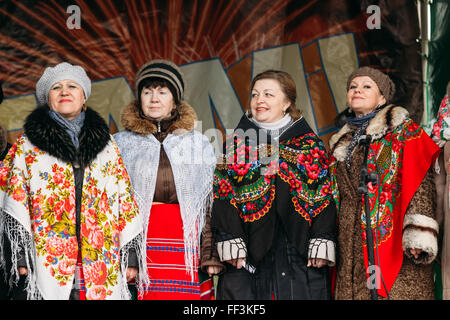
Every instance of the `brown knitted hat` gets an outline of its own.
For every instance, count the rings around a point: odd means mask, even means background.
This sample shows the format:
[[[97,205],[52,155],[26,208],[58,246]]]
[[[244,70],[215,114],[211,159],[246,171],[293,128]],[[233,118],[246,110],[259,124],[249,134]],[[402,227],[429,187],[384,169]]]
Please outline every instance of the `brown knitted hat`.
[[[362,67],[357,69],[352,72],[348,78],[347,83],[347,92],[349,89],[350,83],[354,78],[362,76],[367,76],[371,78],[377,85],[380,90],[381,94],[385,97],[386,103],[390,103],[394,96],[395,90],[395,85],[388,75],[376,69],[369,67]]]

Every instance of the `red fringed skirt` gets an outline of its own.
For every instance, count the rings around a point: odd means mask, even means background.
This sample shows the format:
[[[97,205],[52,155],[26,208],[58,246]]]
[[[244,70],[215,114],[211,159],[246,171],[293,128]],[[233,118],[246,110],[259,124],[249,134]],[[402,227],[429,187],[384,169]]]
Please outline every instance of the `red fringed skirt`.
[[[198,272],[198,261],[194,261],[194,279],[186,272],[183,233],[183,225],[180,212],[180,208],[178,204],[153,204],[151,211],[148,229],[146,249],[147,251],[147,268],[150,282],[149,285],[144,287],[143,297],[137,296],[141,300],[201,300],[201,291]]]

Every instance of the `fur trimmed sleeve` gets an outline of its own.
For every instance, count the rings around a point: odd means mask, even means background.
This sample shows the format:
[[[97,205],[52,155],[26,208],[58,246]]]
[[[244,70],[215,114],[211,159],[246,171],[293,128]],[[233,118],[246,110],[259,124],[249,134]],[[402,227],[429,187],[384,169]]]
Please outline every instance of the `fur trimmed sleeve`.
[[[421,184],[414,195],[405,214],[403,225],[403,249],[406,255],[418,264],[429,264],[435,259],[438,253],[438,237],[439,227],[435,217],[435,212],[436,204],[434,198],[435,190],[432,178],[432,172],[429,170]],[[410,253],[410,249],[421,249],[422,251],[417,260]]]

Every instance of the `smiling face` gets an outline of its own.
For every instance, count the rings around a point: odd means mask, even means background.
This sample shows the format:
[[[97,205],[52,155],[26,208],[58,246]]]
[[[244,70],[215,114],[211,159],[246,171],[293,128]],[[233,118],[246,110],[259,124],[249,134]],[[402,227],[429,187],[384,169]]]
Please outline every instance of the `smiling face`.
[[[370,113],[374,111],[377,107],[386,103],[386,99],[381,93],[377,85],[370,77],[366,76],[361,76],[359,77],[355,77],[350,83],[349,88],[347,92],[347,103],[350,108],[355,112],[356,116],[363,116]]]
[[[67,119],[71,120],[77,117],[81,112],[83,105],[86,101],[83,89],[78,83],[72,80],[60,80],[54,84],[50,89],[48,97],[49,107],[54,111],[59,113]]]
[[[256,81],[252,89],[250,105],[252,115],[257,122],[266,123],[270,123],[275,122],[283,118],[290,104],[278,81],[273,79],[262,79]]]

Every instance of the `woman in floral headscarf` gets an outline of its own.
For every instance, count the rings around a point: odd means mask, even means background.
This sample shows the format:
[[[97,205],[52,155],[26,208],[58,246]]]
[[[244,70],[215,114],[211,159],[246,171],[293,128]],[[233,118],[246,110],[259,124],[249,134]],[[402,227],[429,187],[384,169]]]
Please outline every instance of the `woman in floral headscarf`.
[[[12,257],[11,280],[25,286],[24,292],[15,292],[13,298],[64,300],[71,299],[130,299],[130,294],[127,285],[143,267],[143,257],[139,239],[142,225],[128,175],[116,144],[109,133],[109,128],[99,114],[85,104],[91,92],[91,83],[83,68],[64,62],[54,67],[48,67],[36,85],[36,94],[40,105],[25,119],[24,132],[11,148],[0,166],[0,217],[1,235],[9,240]]]

